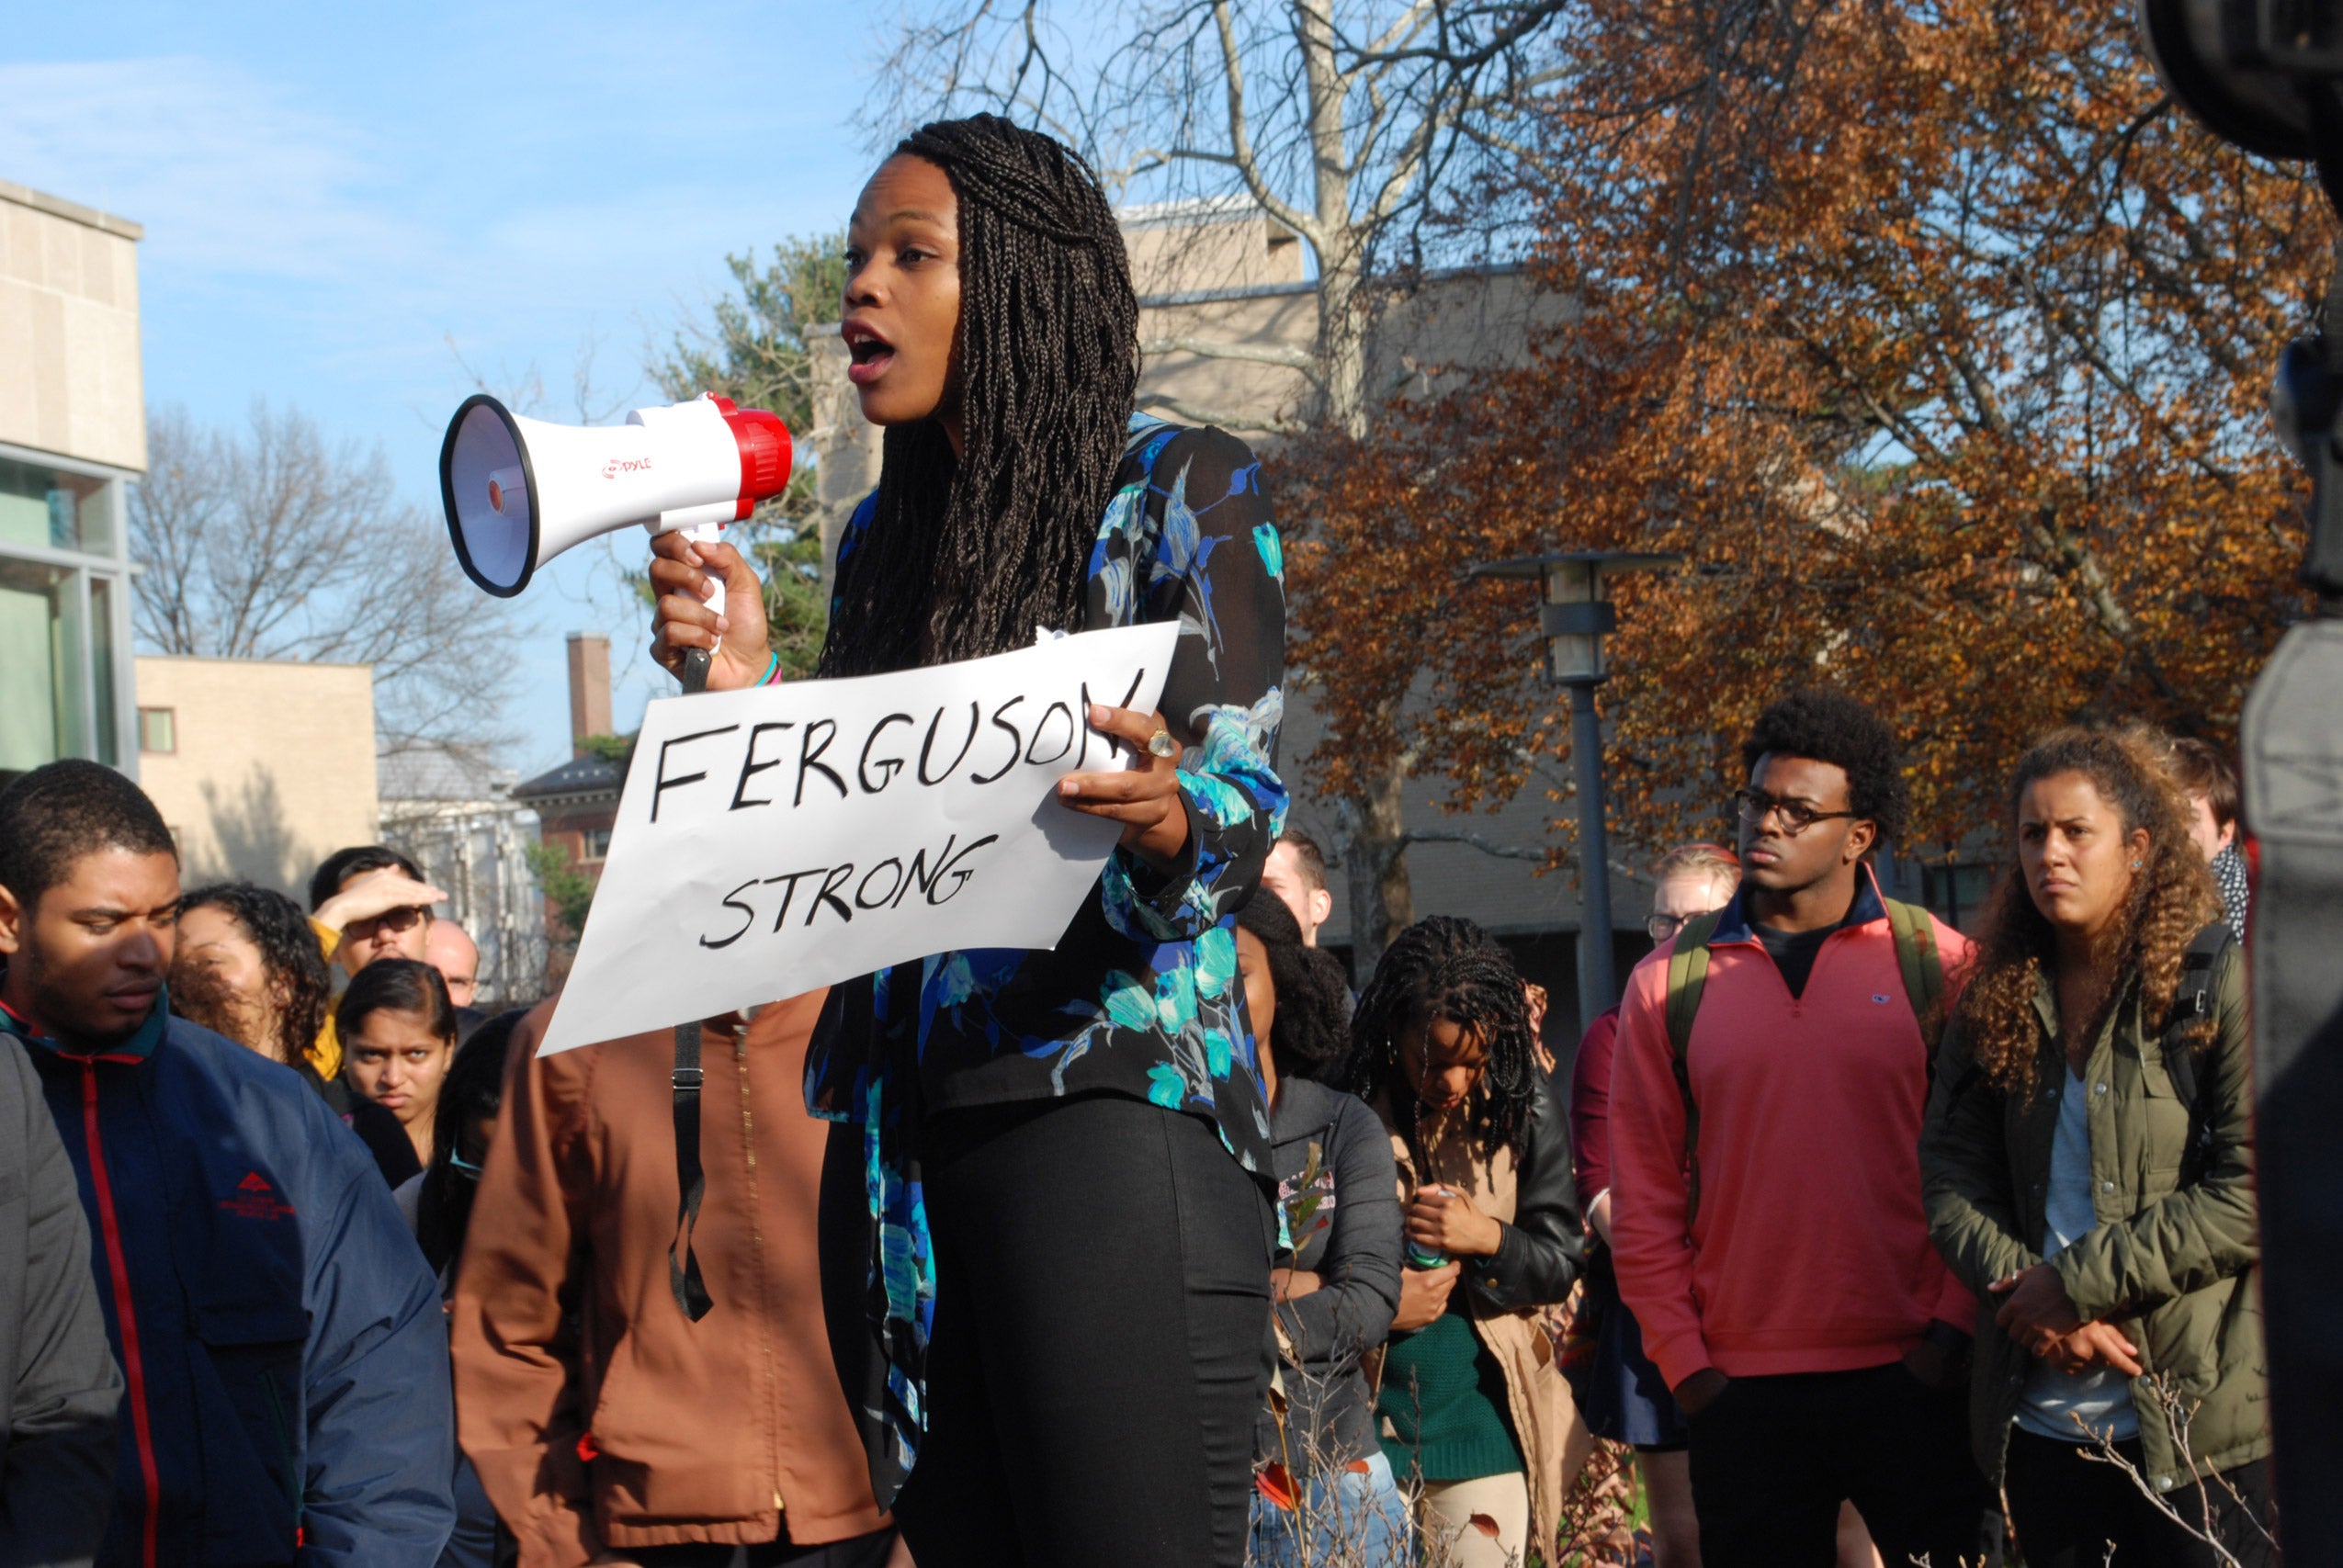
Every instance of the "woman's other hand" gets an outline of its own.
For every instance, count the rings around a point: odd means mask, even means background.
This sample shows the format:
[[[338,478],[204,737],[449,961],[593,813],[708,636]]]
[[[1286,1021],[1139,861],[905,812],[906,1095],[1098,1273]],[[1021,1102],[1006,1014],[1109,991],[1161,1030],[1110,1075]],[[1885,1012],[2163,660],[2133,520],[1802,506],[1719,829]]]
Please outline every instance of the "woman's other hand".
[[[2137,1347],[2111,1324],[2101,1321],[2082,1324],[2077,1329],[2053,1343],[2043,1358],[2069,1375],[2077,1375],[2100,1367],[2112,1368],[2129,1377],[2142,1376],[2143,1369],[2137,1359]]]
[[[1453,1262],[1433,1269],[1402,1269],[1399,1302],[1391,1327],[1393,1332],[1409,1332],[1422,1328],[1442,1315],[1461,1271],[1461,1266]]]
[[[1989,1292],[2003,1299],[1995,1321],[2015,1340],[2036,1356],[2048,1355],[2050,1347],[2083,1325],[2054,1268],[2040,1263],[1989,1285]]]
[[[1405,1206],[1405,1237],[1425,1251],[1443,1253],[1452,1257],[1495,1257],[1502,1242],[1501,1224],[1480,1213],[1466,1195],[1442,1188],[1421,1187]]]
[[[738,689],[759,683],[767,672],[772,657],[761,581],[736,548],[728,543],[696,543],[679,530],[656,536],[648,575],[656,594],[652,658],[680,679],[686,649],[710,650],[708,690]],[[701,597],[708,570],[719,573],[724,586],[719,605],[712,605]]]
[[[1089,712],[1091,728],[1131,746],[1141,765],[1122,771],[1070,773],[1059,781],[1060,802],[1073,809],[1122,823],[1121,844],[1160,873],[1172,869],[1188,840],[1186,811],[1178,789],[1178,758],[1155,756],[1149,749],[1149,739],[1169,729],[1161,714],[1093,705]]]

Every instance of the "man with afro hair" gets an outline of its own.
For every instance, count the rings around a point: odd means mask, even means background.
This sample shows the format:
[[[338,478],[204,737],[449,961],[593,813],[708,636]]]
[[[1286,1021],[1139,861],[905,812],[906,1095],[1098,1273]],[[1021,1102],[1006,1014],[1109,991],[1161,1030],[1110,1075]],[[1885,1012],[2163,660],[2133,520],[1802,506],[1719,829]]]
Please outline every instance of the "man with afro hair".
[[[1749,1563],[1830,1563],[1841,1500],[1853,1502],[1888,1562],[1976,1558],[1987,1496],[1965,1449],[1964,1381],[1956,1376],[1976,1306],[1933,1251],[1921,1201],[1918,1147],[1937,995],[1967,958],[1967,942],[1921,911],[1885,900],[1868,864],[1875,848],[1903,832],[1908,800],[1897,745],[1879,716],[1851,696],[1807,689],[1768,706],[1743,744],[1743,786],[1733,793],[1743,877],[1734,901],[1688,923],[1636,970],[1622,1007],[1611,1103],[1614,1260],[1621,1294],[1688,1419],[1691,1476],[1703,1561],[1710,1568]]]

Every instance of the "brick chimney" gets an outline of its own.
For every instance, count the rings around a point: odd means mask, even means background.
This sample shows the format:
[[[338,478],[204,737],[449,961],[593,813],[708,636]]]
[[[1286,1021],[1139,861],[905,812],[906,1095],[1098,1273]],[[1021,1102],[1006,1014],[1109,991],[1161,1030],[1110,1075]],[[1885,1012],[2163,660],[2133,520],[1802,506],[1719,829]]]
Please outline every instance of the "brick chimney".
[[[608,638],[597,634],[572,632],[567,637],[568,679],[574,756],[586,754],[574,745],[575,738],[613,733]]]

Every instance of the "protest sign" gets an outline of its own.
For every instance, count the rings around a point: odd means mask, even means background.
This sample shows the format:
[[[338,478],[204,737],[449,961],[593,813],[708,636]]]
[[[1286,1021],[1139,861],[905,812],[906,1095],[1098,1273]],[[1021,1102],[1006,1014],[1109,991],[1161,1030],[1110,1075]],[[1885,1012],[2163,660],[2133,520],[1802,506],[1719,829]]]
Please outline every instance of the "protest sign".
[[[663,699],[648,705],[589,920],[540,1051],[550,1053],[780,999],[895,964],[962,948],[1052,948],[1092,889],[1122,826],[1059,805],[1055,785],[1065,774],[1128,766],[1131,750],[1088,727],[1088,704],[1152,710],[1167,672],[1179,627],[1170,622],[1080,634],[1000,656],[910,671]]]

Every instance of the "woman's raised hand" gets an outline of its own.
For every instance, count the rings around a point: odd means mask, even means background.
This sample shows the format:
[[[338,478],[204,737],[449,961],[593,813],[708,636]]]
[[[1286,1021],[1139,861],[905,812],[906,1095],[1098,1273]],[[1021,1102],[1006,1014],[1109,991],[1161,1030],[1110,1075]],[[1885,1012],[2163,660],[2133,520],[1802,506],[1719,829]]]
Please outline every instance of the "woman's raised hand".
[[[708,690],[738,689],[758,683],[767,672],[772,652],[764,613],[762,582],[732,545],[696,543],[679,531],[655,537],[649,576],[656,593],[652,658],[680,679],[685,649],[710,650]],[[720,574],[724,586],[719,606],[708,604],[701,596],[707,570]]]
[[[1089,715],[1092,728],[1129,744],[1143,765],[1125,771],[1070,773],[1058,782],[1060,802],[1071,808],[1122,822],[1121,843],[1159,871],[1169,871],[1176,862],[1188,839],[1186,812],[1178,790],[1178,755],[1160,756],[1149,750],[1150,739],[1169,731],[1161,715],[1092,704]]]

